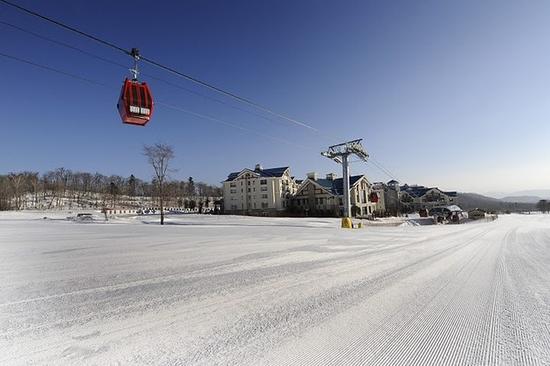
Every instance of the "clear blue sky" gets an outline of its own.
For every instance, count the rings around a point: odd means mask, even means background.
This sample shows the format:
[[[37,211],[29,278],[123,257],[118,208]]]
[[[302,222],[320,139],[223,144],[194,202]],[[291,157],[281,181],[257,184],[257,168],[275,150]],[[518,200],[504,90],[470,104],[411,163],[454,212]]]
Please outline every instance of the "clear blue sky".
[[[190,177],[215,184],[223,180],[228,173],[260,162],[266,167],[289,165],[297,178],[309,171],[340,173],[340,167],[318,154],[324,148],[345,138],[363,138],[368,152],[404,182],[440,186],[446,189],[486,192],[550,188],[550,2],[546,1],[352,1],[153,1],[13,1],[127,48],[139,47],[144,55],[257,102],[318,128],[322,135],[276,118],[270,121],[153,80],[148,80],[156,99],[233,123],[285,141],[281,142],[159,106],[146,129],[121,124],[115,105],[126,70],[44,41],[0,24],[0,51],[108,84],[108,88],[101,88],[0,57],[1,142],[0,147],[0,173],[22,170],[45,171],[59,167],[150,179],[151,171],[141,153],[143,144],[162,142],[175,146],[174,179]],[[0,19],[130,66],[130,58],[0,4]],[[143,71],[245,109],[249,108],[158,70],[142,64]],[[372,181],[390,179],[372,165],[352,164],[352,173],[367,173]]]

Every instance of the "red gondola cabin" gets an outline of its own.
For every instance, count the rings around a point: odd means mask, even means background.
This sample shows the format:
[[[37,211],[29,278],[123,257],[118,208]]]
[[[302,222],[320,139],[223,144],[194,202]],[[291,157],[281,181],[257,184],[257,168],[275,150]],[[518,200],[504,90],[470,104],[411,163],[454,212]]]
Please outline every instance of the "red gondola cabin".
[[[151,118],[153,111],[153,99],[149,88],[145,82],[141,83],[136,80],[125,79],[117,106],[123,123],[135,125],[144,126]]]

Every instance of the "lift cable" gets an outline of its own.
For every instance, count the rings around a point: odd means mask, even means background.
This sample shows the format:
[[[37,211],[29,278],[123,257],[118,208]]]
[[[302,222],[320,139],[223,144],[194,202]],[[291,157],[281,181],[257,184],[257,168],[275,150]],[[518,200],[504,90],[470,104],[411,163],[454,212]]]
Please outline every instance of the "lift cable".
[[[308,124],[286,116],[251,100],[220,88],[184,73],[144,56],[140,56],[140,60],[157,67],[202,86],[221,94],[241,102],[247,104],[272,115],[317,132],[320,130]],[[90,39],[103,45],[122,52],[127,55],[134,56],[131,52],[113,43],[109,42],[56,20],[14,3],[7,0],[0,0],[0,2],[17,9],[28,14],[39,18],[82,36]]]
[[[86,82],[90,84],[105,87],[109,87],[107,84],[90,79],[74,74],[70,73],[57,69],[44,65],[40,64],[24,59],[14,56],[10,55],[0,52],[0,56],[13,60],[30,65],[43,69],[59,74],[63,75],[82,81]]]
[[[209,89],[236,100],[254,107],[265,112],[293,123],[317,132],[322,133],[318,129],[308,124],[286,116],[280,113],[274,111],[262,105],[208,83],[153,60],[140,55],[140,59],[147,63],[157,67]],[[7,0],[0,0],[0,2],[26,13],[56,25],[64,29],[75,33],[79,35],[90,39],[103,45],[119,51],[127,55],[133,56],[131,52],[113,43],[109,42],[56,20],[14,3]],[[391,173],[379,164],[375,164],[379,169],[383,170],[386,174]]]
[[[184,108],[170,104],[161,101],[157,101],[154,105],[160,105],[173,110],[183,112],[200,118],[207,119],[213,121],[218,122],[225,125],[239,129],[243,131],[251,132],[259,136],[281,142],[291,146],[306,150],[312,150],[317,151],[317,149],[310,148],[304,145],[297,144],[288,140],[270,135],[267,135],[249,128],[234,124],[223,119],[188,110]]]
[[[128,55],[131,55],[130,52],[125,49],[114,44],[94,36],[84,32],[53,19],[26,8],[19,5],[6,0],[0,0],[0,2],[15,8],[21,11],[42,19],[49,22],[54,24],[67,30],[88,38],[94,41],[117,50],[122,52]]]
[[[392,179],[399,181],[391,172],[386,169],[370,156],[366,163],[371,165],[378,169],[381,172],[385,175]],[[360,163],[365,163],[363,160],[358,159],[356,160],[352,160],[347,163],[351,164]]]
[[[200,118],[212,121],[247,132],[269,139],[306,150],[317,150],[310,147],[298,144],[286,139],[267,134],[218,118],[200,113],[175,105],[163,102],[164,101],[156,101],[154,105],[159,105],[170,109],[188,114]],[[21,58],[16,56],[11,55],[0,52],[0,56],[8,59],[29,65],[78,80],[97,86],[105,88],[112,89],[111,85],[68,72]]]
[[[157,101],[154,105],[160,105],[164,107],[200,118],[220,123],[225,125],[231,127],[260,136],[261,137],[284,143],[291,146],[297,147],[304,150],[316,150],[311,147],[294,143],[292,141],[259,132],[255,130],[232,123],[222,119],[198,113],[176,105],[166,103],[162,101]],[[0,52],[0,56],[39,68],[85,82],[93,85],[111,89],[111,86],[101,82],[78,75],[64,71],[48,66]],[[390,177],[390,178],[398,180],[387,170],[378,164],[374,159],[370,159],[369,161],[382,172]],[[352,161],[353,163],[358,161]]]
[[[29,30],[13,24],[0,20],[0,24],[7,26],[38,38],[58,45],[78,52],[93,58],[122,68],[127,70],[128,66],[110,59],[103,57],[67,43],[50,38]],[[225,105],[229,107],[255,116],[261,118],[270,122],[275,123],[273,119],[261,114],[228,103],[224,100],[212,97],[167,80],[144,72],[139,72],[143,75],[151,79],[157,80],[170,86],[218,103]]]

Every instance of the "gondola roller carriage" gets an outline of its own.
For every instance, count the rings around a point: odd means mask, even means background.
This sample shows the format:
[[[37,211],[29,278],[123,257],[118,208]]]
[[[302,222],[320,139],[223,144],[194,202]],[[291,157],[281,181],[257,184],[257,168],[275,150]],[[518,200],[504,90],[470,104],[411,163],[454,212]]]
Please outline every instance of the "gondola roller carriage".
[[[123,123],[132,125],[145,126],[151,119],[153,112],[153,98],[149,86],[144,82],[139,82],[138,77],[139,72],[137,63],[140,57],[138,49],[132,48],[130,54],[134,59],[134,68],[130,70],[133,75],[132,79],[125,78],[122,88],[117,106]]]

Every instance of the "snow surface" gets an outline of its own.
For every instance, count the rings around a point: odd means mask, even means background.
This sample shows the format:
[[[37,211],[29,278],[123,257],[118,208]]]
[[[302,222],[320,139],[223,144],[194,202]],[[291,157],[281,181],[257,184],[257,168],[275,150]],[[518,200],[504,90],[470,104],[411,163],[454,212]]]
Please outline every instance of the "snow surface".
[[[169,216],[165,227],[156,224],[157,217],[121,217],[104,223],[98,214],[94,223],[67,221],[68,213],[33,212],[0,213],[0,364],[59,365],[327,365],[550,365],[550,215],[508,215],[490,223],[459,225],[371,227],[355,230],[341,230],[336,219],[297,219],[218,216]]]

